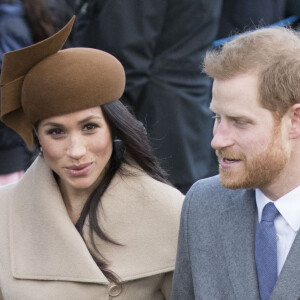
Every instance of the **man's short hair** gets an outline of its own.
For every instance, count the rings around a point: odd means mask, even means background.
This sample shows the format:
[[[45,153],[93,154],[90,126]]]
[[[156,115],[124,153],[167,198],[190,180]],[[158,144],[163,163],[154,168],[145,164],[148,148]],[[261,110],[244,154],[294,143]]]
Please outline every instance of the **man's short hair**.
[[[207,53],[204,62],[204,70],[207,75],[215,79],[223,80],[230,79],[240,74],[249,73],[258,74],[258,80],[259,99],[263,107],[269,110],[280,119],[285,114],[289,107],[296,103],[300,103],[300,34],[294,30],[281,27],[268,28],[258,29],[252,32],[244,34],[225,44],[222,48],[213,50]]]

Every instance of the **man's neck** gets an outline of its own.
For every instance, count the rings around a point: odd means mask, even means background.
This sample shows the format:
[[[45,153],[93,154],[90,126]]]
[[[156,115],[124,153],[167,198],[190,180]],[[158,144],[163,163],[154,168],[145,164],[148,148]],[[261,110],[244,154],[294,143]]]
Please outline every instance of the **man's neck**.
[[[299,157],[299,162],[290,162],[285,169],[273,183],[266,187],[262,188],[261,189],[261,190],[270,200],[275,201],[294,189],[299,186],[300,186],[300,174],[299,167],[300,163],[300,159]]]

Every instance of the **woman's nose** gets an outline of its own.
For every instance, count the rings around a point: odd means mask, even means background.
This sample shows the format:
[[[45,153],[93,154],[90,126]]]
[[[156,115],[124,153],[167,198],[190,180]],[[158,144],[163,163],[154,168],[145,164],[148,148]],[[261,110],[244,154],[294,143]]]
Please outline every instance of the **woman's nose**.
[[[69,144],[67,150],[67,155],[75,159],[79,159],[86,154],[86,146],[83,139],[77,136],[72,136],[70,139]]]

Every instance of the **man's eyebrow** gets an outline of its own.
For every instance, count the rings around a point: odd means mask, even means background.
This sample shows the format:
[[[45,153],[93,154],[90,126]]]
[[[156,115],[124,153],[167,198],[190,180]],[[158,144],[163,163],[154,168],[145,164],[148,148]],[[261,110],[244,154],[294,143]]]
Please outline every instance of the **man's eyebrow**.
[[[226,118],[233,120],[239,120],[243,119],[249,122],[253,123],[253,122],[250,117],[242,114],[231,114],[229,115],[225,115]],[[217,114],[212,104],[211,106],[210,104],[209,109],[215,114]]]

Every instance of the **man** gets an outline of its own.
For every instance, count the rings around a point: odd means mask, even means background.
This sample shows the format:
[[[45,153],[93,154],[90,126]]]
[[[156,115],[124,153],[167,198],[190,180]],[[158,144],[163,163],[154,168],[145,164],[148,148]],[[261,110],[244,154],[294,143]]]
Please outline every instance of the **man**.
[[[292,31],[284,28],[267,28],[243,35],[224,45],[222,49],[207,54],[205,60],[205,71],[214,81],[210,108],[215,114],[214,136],[211,143],[218,156],[220,175],[199,181],[193,185],[186,197],[183,208],[179,238],[177,262],[173,281],[172,300],[213,299],[248,299],[286,299],[300,299],[300,236],[296,236],[300,226],[300,37]]]

